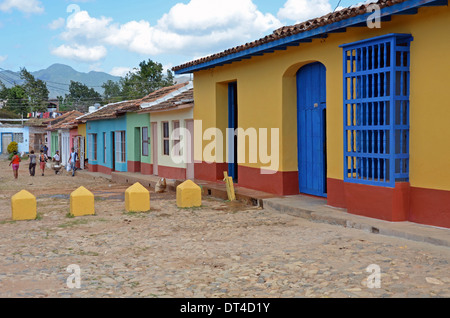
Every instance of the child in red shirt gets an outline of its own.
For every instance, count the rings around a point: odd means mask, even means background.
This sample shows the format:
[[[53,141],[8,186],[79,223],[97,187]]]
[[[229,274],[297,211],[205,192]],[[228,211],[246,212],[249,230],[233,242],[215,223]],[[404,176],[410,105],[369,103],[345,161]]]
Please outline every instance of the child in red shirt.
[[[18,179],[18,173],[19,167],[21,160],[20,156],[18,155],[17,151],[15,151],[11,161],[9,165],[10,167],[12,164],[14,178],[17,179]]]

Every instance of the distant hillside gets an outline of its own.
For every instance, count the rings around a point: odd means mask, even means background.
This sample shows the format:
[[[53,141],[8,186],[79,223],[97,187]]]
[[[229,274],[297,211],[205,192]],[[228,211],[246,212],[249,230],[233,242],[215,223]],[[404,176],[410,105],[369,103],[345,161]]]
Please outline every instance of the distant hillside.
[[[61,64],[55,64],[46,69],[30,73],[36,78],[45,81],[50,92],[49,97],[54,99],[58,96],[64,96],[69,93],[68,90],[71,80],[83,83],[87,86],[93,88],[97,91],[102,94],[103,90],[101,87],[103,83],[109,80],[115,81],[119,81],[120,77],[113,76],[107,73],[91,71],[92,72],[86,73],[78,72],[69,66]],[[0,79],[7,87],[11,87],[13,83],[20,84],[22,83],[18,72],[6,71],[2,71],[0,74]]]

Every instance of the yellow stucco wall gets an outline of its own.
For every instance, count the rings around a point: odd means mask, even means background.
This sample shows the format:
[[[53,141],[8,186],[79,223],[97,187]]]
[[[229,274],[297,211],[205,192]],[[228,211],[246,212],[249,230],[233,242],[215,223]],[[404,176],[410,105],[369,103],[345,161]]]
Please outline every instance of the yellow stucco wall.
[[[327,39],[317,39],[312,42],[272,53],[208,70],[194,72],[194,93],[195,99],[194,120],[202,120],[203,131],[210,127],[217,127],[224,130],[227,126],[227,82],[237,81],[238,89],[239,126],[245,129],[250,127],[261,128],[280,128],[280,164],[279,171],[297,171],[296,73],[301,66],[317,61],[323,63],[327,70],[327,124],[328,178],[343,179],[343,86],[342,51],[339,45],[392,33],[411,33],[414,39],[411,45],[411,106],[410,121],[411,125],[410,148],[410,186],[437,189],[450,190],[450,90],[448,86],[450,82],[450,64],[448,56],[450,49],[450,41],[447,40],[450,33],[450,7],[430,7],[419,9],[418,15],[393,16],[391,22],[383,22],[380,29],[371,29],[364,27],[350,28],[344,33],[330,34]],[[197,147],[195,154],[195,160],[202,160],[202,154]],[[243,166],[261,168],[262,163],[243,164]],[[211,142],[203,141],[203,147]]]
[[[78,135],[80,135],[86,138],[86,124],[79,124],[78,127]]]

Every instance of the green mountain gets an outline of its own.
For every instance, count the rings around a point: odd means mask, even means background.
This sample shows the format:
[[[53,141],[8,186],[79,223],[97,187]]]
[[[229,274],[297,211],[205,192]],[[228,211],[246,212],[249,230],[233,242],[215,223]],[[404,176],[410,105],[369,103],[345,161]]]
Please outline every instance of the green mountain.
[[[69,66],[61,64],[54,64],[46,69],[33,72],[31,72],[34,77],[42,80],[47,83],[47,87],[50,91],[49,98],[55,98],[58,96],[64,96],[69,93],[68,89],[71,81],[75,81],[80,82],[89,87],[93,88],[97,91],[102,94],[103,90],[101,87],[104,82],[111,80],[116,82],[120,80],[120,77],[110,75],[109,73],[90,71],[92,72],[86,73],[78,72]],[[0,71],[0,79],[7,87],[11,87],[14,83],[19,84],[23,83],[18,72],[6,71]]]

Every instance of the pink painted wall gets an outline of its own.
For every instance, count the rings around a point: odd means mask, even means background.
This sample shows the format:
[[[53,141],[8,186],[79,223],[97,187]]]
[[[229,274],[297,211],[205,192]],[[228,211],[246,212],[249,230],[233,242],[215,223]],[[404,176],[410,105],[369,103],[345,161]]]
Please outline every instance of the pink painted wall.
[[[70,130],[70,150],[73,146],[74,148],[74,139],[77,135],[78,137],[78,127],[75,128],[71,129]]]

